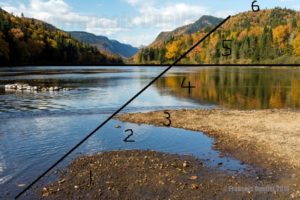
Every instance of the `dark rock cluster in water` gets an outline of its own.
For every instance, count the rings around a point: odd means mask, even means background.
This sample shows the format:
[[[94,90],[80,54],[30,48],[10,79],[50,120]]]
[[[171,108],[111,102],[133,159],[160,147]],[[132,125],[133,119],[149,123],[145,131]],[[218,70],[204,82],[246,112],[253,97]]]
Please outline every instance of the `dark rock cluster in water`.
[[[50,92],[55,91],[68,91],[71,89],[69,88],[65,88],[56,86],[46,87],[36,86],[32,86],[28,84],[24,84],[16,83],[14,84],[9,84],[5,85],[5,91],[43,91],[41,92],[48,91]]]

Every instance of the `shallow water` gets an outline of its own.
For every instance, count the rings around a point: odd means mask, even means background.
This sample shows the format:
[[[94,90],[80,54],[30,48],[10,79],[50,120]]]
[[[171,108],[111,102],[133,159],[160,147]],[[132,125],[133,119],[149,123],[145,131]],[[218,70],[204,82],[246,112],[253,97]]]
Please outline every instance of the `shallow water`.
[[[18,184],[27,184],[32,181],[79,141],[141,89],[165,68],[156,67],[28,67],[11,69],[7,68],[0,69],[0,196],[5,199],[13,197],[16,193],[22,189]],[[249,90],[258,85],[251,85],[249,81],[239,87],[232,85],[235,89],[229,90],[228,81],[223,80],[233,76],[237,73],[246,78],[238,80],[252,80],[251,74],[255,77],[257,73],[269,73],[259,68],[253,68],[251,73],[248,69],[225,68],[218,72],[218,68],[173,68],[165,77],[161,79],[127,107],[123,112],[134,112],[167,109],[194,108],[211,108],[219,104],[234,105],[235,96],[243,88]],[[238,161],[224,156],[211,148],[214,140],[200,133],[179,129],[122,123],[117,120],[112,120],[72,154],[60,167],[64,166],[79,153],[88,154],[100,151],[106,151],[124,149],[150,149],[164,152],[193,155],[206,161],[208,166],[218,166],[218,163],[222,162],[221,170],[240,171],[247,168]],[[36,93],[20,92],[5,92],[3,88],[4,84],[16,82],[28,83],[32,85],[51,86],[60,86],[74,89],[70,91],[58,92],[40,92]],[[296,86],[288,86],[288,83],[294,83],[294,79],[287,81],[285,76],[281,79],[276,79],[278,85],[284,86],[286,94],[284,99],[292,99],[287,96],[292,94],[291,89],[298,91]],[[186,76],[196,87],[189,96],[187,90],[180,88],[180,81]],[[134,139],[135,143],[124,143],[125,129],[134,129],[134,135],[129,139]],[[219,82],[213,82],[211,74],[219,74],[219,79],[223,81],[225,90],[223,95]],[[292,69],[296,77],[300,74],[300,70]],[[96,70],[110,70],[103,73],[94,73]],[[286,100],[283,106],[295,105],[299,104],[290,104]],[[241,100],[244,104],[236,104],[240,107],[248,104]],[[271,104],[256,104],[258,109],[262,105],[271,105]],[[197,83],[198,77],[204,76],[208,78],[199,78],[201,81]],[[251,97],[252,93],[248,91],[245,95]],[[269,85],[263,85],[263,92]],[[115,128],[116,125],[121,125],[120,129]],[[70,70],[67,72],[58,73],[64,70]],[[119,70],[114,73],[110,69]],[[26,74],[18,74],[26,70]],[[221,75],[224,69],[225,75]]]

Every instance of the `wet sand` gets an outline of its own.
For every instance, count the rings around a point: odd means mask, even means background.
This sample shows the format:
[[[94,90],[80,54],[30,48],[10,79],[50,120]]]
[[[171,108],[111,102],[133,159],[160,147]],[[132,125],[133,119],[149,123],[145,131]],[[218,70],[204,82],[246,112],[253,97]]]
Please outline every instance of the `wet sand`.
[[[132,151],[119,151],[107,152],[91,156],[80,157],[74,160],[67,170],[66,169],[57,182],[48,186],[44,187],[40,194],[44,199],[126,199],[130,200],[157,199],[241,199],[288,199],[291,195],[289,189],[281,186],[276,186],[276,178],[273,176],[264,176],[264,174],[257,174],[254,176],[242,174],[234,174],[206,167],[201,161],[189,156],[182,156],[166,154],[150,151],[144,151],[134,150]]]

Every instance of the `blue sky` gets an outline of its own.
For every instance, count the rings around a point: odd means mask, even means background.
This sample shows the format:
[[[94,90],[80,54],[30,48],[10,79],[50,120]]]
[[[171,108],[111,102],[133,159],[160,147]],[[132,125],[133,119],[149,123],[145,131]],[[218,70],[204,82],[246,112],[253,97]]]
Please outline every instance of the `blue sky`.
[[[146,45],[152,42],[161,31],[169,31],[175,28],[195,21],[203,15],[211,15],[219,17],[226,17],[244,11],[251,10],[251,6],[252,0],[209,0],[211,1],[203,0],[163,0],[74,0],[0,0],[0,6],[4,9],[17,15],[23,13],[27,17],[31,17],[46,21],[64,30],[71,31],[75,30],[91,32],[97,35],[103,35],[135,46]],[[257,1],[261,8],[285,7],[300,10],[300,2],[296,0],[259,0]]]

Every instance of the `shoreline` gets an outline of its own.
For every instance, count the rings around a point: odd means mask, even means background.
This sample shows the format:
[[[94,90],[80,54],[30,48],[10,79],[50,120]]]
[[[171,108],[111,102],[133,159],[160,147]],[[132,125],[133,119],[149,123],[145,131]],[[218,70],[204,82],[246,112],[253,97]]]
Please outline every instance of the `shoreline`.
[[[183,156],[175,154],[169,154],[152,151],[130,150],[124,151],[114,151],[99,153],[94,155],[77,157],[64,171],[56,182],[47,186],[37,191],[42,199],[149,199],[242,199],[258,198],[265,199],[269,198],[276,199],[287,199],[291,197],[291,189],[283,185],[278,185],[276,177],[265,176],[265,174],[257,174],[254,176],[247,174],[232,173],[205,166],[202,161],[191,156]]]
[[[300,113],[287,110],[260,110],[244,111],[219,109],[211,110],[169,110],[171,122],[171,127],[200,131],[215,139],[214,148],[256,168],[252,170],[243,172],[234,172],[224,171],[217,168],[206,166],[202,160],[191,156],[164,153],[148,150],[136,150],[110,151],[89,155],[81,156],[73,160],[56,181],[36,191],[44,199],[56,199],[60,198],[69,199],[179,199],[240,199],[245,198],[250,199],[254,198],[269,199],[296,199],[300,197],[299,167],[296,160],[289,154],[290,150],[294,150],[294,143],[298,141],[297,137],[298,127],[297,123]],[[117,117],[120,121],[142,124],[148,124],[162,127],[166,118],[163,110],[145,113],[130,113],[121,115]],[[279,146],[286,151],[282,154],[278,154]],[[278,137],[288,133],[285,137]],[[284,142],[279,145],[275,142]],[[284,160],[281,156],[287,156]],[[273,137],[272,141],[269,137]]]

